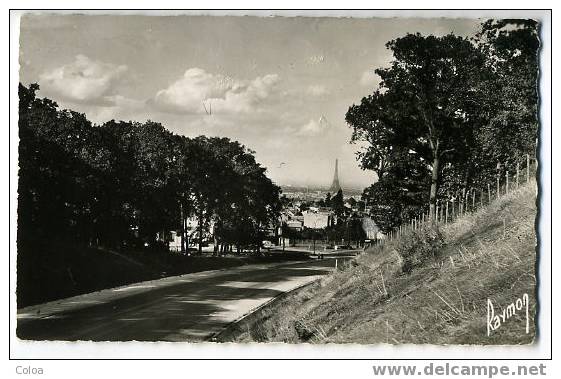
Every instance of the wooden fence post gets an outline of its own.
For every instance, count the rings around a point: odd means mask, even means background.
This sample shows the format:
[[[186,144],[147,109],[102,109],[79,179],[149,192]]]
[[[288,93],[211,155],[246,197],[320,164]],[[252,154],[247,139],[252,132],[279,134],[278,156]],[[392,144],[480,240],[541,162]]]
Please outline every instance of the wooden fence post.
[[[447,198],[446,203],[446,209],[445,220],[445,224],[447,224],[449,215],[449,201]]]
[[[472,211],[476,210],[475,209],[475,189],[472,189]]]
[[[507,170],[505,175],[506,177],[506,189],[505,194],[508,194],[509,192],[509,171]]]
[[[501,175],[497,174],[496,183],[497,181],[497,189],[496,198],[498,199],[500,195],[500,176]]]

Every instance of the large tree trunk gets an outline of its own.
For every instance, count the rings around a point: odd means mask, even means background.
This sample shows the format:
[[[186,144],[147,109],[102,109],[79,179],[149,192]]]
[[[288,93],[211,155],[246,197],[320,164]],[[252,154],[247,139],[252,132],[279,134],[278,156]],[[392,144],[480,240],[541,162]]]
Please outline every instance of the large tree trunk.
[[[430,213],[431,223],[436,223],[436,201],[439,177],[439,158],[437,153],[435,152],[432,167],[432,172],[430,192]]]

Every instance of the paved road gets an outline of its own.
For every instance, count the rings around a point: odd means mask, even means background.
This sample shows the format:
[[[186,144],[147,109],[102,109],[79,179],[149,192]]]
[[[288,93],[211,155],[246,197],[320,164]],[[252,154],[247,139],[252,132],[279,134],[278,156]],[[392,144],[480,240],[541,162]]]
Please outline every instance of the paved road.
[[[314,280],[332,271],[334,266],[334,258],[303,262],[246,266],[225,270],[203,272],[145,282],[83,295],[18,310],[18,321],[17,334],[19,338],[38,340],[72,340],[117,341],[137,340],[142,341],[202,341],[220,331],[230,323],[279,294]]]

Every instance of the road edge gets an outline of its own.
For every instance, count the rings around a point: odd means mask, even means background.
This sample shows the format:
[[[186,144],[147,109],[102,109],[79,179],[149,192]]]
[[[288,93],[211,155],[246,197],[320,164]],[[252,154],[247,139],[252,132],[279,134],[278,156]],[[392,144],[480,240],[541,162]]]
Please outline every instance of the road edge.
[[[24,315],[36,314],[34,318],[42,318],[51,316],[62,311],[67,307],[74,309],[87,308],[90,304],[77,305],[79,304],[72,304],[94,297],[98,297],[105,298],[100,301],[107,301],[127,297],[145,291],[142,287],[149,285],[155,286],[151,289],[173,285],[175,281],[189,276],[193,277],[211,275],[227,271],[241,270],[241,271],[259,266],[263,268],[271,268],[279,265],[286,264],[286,262],[274,262],[276,263],[254,264],[249,264],[231,267],[196,272],[170,276],[122,285],[60,299],[16,309],[16,317],[18,318]],[[136,286],[136,290],[125,292],[120,291],[129,288],[134,290]],[[300,263],[305,261],[292,261],[295,263]]]
[[[231,341],[224,341],[223,339],[227,337],[228,333],[232,334],[235,327],[243,321],[255,314],[259,311],[268,306],[274,302],[280,300],[285,297],[296,292],[314,284],[315,283],[320,281],[323,277],[319,277],[312,280],[306,283],[301,284],[294,288],[276,295],[272,298],[252,309],[247,313],[235,320],[226,325],[223,329],[219,331],[214,333],[205,339],[203,342],[222,343],[236,343]]]

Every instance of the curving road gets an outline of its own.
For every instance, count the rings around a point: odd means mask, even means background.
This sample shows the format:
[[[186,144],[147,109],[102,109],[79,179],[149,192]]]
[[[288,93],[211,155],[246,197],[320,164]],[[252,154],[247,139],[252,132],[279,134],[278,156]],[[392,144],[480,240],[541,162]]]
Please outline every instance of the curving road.
[[[128,285],[25,308],[18,310],[17,336],[22,339],[40,340],[147,341],[200,341],[205,340],[242,316],[281,293],[285,292],[312,281],[332,271],[335,265],[334,258],[301,262],[261,265],[251,265],[225,270],[201,272]]]

